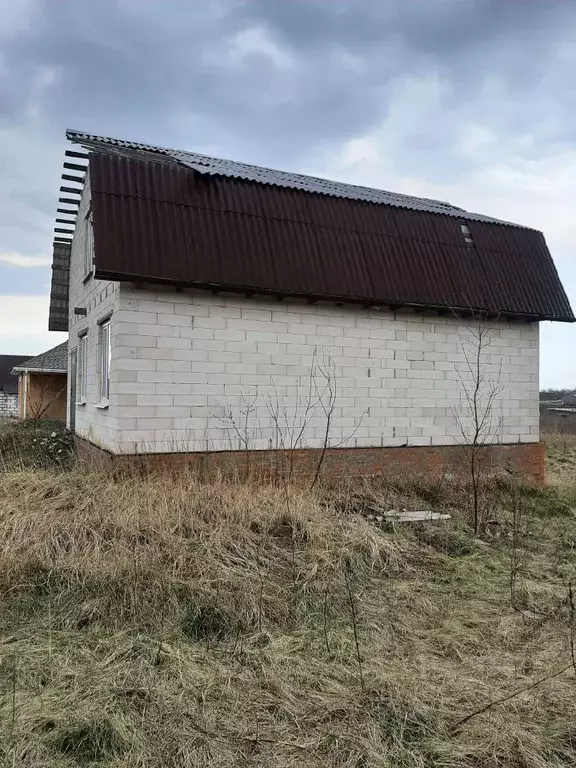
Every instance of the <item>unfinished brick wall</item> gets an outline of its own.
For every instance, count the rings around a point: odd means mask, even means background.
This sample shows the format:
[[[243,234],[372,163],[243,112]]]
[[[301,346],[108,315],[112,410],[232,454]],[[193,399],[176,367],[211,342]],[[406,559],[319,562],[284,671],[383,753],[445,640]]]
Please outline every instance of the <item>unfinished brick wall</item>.
[[[432,478],[447,477],[467,479],[468,473],[468,458],[462,446],[437,446],[336,449],[328,449],[322,457],[322,449],[302,449],[291,453],[273,450],[255,451],[235,451],[159,454],[144,454],[136,456],[114,456],[81,439],[77,439],[78,454],[81,460],[115,466],[132,465],[144,471],[171,471],[185,469],[197,472],[200,478],[207,479],[220,475],[230,478],[257,478],[284,475],[291,464],[291,473],[295,480],[314,477],[321,459],[321,480],[326,481],[393,476],[424,475]],[[545,447],[543,443],[519,443],[514,445],[501,445],[487,446],[482,449],[480,460],[484,465],[487,476],[511,472],[529,483],[540,485],[545,482]]]

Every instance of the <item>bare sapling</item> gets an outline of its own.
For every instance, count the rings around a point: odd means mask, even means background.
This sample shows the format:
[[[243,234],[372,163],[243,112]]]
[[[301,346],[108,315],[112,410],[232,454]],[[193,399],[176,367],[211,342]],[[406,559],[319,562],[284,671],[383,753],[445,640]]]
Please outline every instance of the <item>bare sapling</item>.
[[[231,404],[219,403],[220,413],[214,415],[224,426],[228,434],[228,438],[231,445],[244,452],[245,460],[245,479],[249,480],[251,473],[251,453],[253,446],[255,427],[253,423],[257,411],[258,391],[241,395],[237,414]]]
[[[321,451],[311,486],[312,489],[317,484],[328,448],[330,447],[330,434],[337,400],[336,393],[336,373],[334,364],[332,359],[328,358],[324,363],[318,366],[318,370],[321,378],[321,387],[318,393],[318,400],[324,416],[324,427]]]
[[[358,666],[360,687],[362,692],[364,691],[363,659],[361,654],[359,633],[358,618],[355,597],[352,591],[351,581],[352,569],[349,559],[345,561],[344,576],[349,605],[355,648],[356,658]]]
[[[285,483],[291,484],[293,478],[295,451],[302,447],[304,436],[309,427],[318,403],[317,388],[315,383],[316,371],[316,360],[314,355],[309,371],[308,380],[304,391],[298,388],[294,405],[290,407],[283,395],[273,383],[271,392],[266,395],[266,406],[273,428],[274,433],[272,443],[279,454],[281,464],[278,468],[280,476],[284,478]]]
[[[576,615],[576,611],[574,601],[572,582],[568,583],[567,597],[569,617],[569,627],[570,649],[572,665],[576,675],[576,652],[575,645],[576,629],[575,625]]]
[[[500,382],[500,370],[493,372],[488,360],[493,340],[492,331],[481,317],[475,317],[462,341],[462,349],[465,363],[464,370],[458,372],[461,388],[460,407],[454,410],[456,420],[461,434],[470,493],[471,516],[475,534],[479,533],[485,514],[484,486],[487,468],[484,458],[486,446],[497,441],[501,428],[501,419],[497,418],[497,401],[502,389]]]

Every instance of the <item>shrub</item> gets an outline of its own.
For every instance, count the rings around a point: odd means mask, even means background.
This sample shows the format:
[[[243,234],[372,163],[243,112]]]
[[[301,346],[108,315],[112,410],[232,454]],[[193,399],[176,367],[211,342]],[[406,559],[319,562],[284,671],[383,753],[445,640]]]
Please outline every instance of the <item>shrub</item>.
[[[66,429],[62,422],[50,420],[27,420],[11,422],[3,426],[0,432],[0,470],[31,469],[67,468],[72,464],[75,455],[73,437]]]

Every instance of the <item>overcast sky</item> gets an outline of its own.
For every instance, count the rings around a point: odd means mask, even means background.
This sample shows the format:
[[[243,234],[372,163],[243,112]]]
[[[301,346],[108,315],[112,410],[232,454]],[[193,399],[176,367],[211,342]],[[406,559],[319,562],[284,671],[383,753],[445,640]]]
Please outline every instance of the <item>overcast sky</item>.
[[[67,128],[180,148],[412,194],[441,198],[455,205],[543,229],[571,302],[576,307],[576,82],[576,0],[196,0],[0,0],[0,353],[35,354],[65,338],[47,331],[51,244]],[[542,386],[576,386],[576,328],[568,324],[542,324]]]

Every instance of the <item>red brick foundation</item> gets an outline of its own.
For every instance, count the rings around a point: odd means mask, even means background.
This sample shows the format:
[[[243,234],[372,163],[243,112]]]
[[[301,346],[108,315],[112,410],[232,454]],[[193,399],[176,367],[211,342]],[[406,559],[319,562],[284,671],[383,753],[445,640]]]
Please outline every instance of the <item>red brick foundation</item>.
[[[143,471],[171,471],[183,468],[197,472],[200,477],[207,478],[218,475],[234,478],[283,476],[292,467],[292,477],[314,477],[321,459],[321,479],[325,481],[410,474],[437,477],[445,475],[467,478],[469,455],[463,446],[435,446],[384,448],[341,448],[327,449],[323,457],[321,449],[303,449],[292,452],[274,451],[228,451],[209,453],[144,454],[125,456],[114,456],[81,439],[76,437],[78,455],[82,461],[103,463],[116,468],[129,467]],[[494,475],[510,471],[520,476],[527,482],[539,485],[545,483],[545,447],[543,443],[518,443],[518,444],[483,446],[478,455],[487,472]]]

